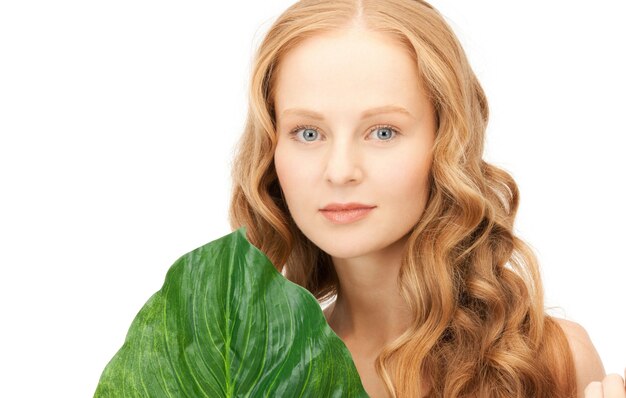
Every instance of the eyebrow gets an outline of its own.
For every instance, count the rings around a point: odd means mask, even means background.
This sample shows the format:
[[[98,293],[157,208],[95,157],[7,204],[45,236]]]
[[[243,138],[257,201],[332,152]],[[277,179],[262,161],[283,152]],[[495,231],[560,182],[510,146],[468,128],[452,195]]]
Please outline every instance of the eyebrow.
[[[361,119],[365,119],[379,114],[390,113],[398,113],[406,115],[410,117],[415,118],[408,110],[400,106],[390,105],[385,106],[377,107],[366,110],[361,114]],[[291,114],[306,117],[320,121],[324,120],[324,116],[319,113],[309,110],[301,108],[291,108],[283,111],[282,114],[283,115]]]

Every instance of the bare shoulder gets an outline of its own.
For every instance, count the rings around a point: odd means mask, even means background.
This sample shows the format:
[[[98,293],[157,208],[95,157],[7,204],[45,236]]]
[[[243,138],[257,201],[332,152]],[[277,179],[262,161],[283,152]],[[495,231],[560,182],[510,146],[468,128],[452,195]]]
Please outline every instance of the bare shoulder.
[[[605,370],[600,357],[587,332],[583,326],[575,322],[556,317],[552,317],[563,330],[571,349],[575,365],[577,376],[577,385],[580,397],[586,386],[593,381],[601,381],[605,376]]]

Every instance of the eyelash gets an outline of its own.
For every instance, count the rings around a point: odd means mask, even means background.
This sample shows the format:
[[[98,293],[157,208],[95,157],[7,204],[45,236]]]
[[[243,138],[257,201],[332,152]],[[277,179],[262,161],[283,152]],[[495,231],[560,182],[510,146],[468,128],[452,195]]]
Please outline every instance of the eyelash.
[[[398,130],[392,126],[388,125],[376,125],[369,130],[368,136],[373,132],[379,129],[383,129],[383,128],[391,130],[393,134],[392,138],[385,140],[378,140],[384,142],[389,142],[394,140],[396,136],[400,134]],[[289,136],[294,140],[299,142],[303,142],[295,137],[297,132],[303,129],[309,129],[314,130],[319,133],[318,129],[312,126],[308,125],[297,125],[294,129],[290,131]],[[314,142],[312,141],[303,141],[306,142]]]

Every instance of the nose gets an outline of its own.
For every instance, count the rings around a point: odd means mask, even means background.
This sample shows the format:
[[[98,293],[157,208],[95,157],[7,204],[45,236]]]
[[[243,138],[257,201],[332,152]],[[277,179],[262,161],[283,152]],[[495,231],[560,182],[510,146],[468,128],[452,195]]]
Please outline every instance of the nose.
[[[342,185],[352,183],[357,183],[362,180],[363,172],[361,165],[361,157],[356,145],[348,140],[335,141],[330,147],[327,157],[325,176],[326,181],[334,185]]]

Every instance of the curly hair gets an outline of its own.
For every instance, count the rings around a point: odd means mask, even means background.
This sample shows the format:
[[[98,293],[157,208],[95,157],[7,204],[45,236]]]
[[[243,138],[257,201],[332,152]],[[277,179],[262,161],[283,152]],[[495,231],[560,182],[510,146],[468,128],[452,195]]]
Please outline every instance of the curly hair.
[[[275,79],[282,57],[301,41],[318,34],[347,28],[355,24],[389,35],[403,44],[414,58],[422,81],[436,112],[437,124],[430,179],[430,195],[422,216],[412,230],[402,260],[398,280],[400,292],[415,315],[411,325],[403,334],[384,348],[376,359],[375,367],[392,397],[414,397],[428,379],[431,397],[576,397],[576,377],[572,354],[564,333],[553,318],[546,314],[538,262],[530,247],[513,234],[513,225],[519,202],[518,188],[511,174],[481,159],[489,113],[486,96],[455,34],[438,11],[423,0],[302,0],[285,10],[272,25],[256,52],[250,78],[248,115],[244,131],[237,145],[232,170],[233,187],[229,213],[230,224],[233,230],[246,225],[248,239],[263,252],[288,279],[307,289],[321,302],[337,294],[338,279],[330,257],[302,234],[289,214],[275,170],[273,156],[277,141],[274,102]]]

